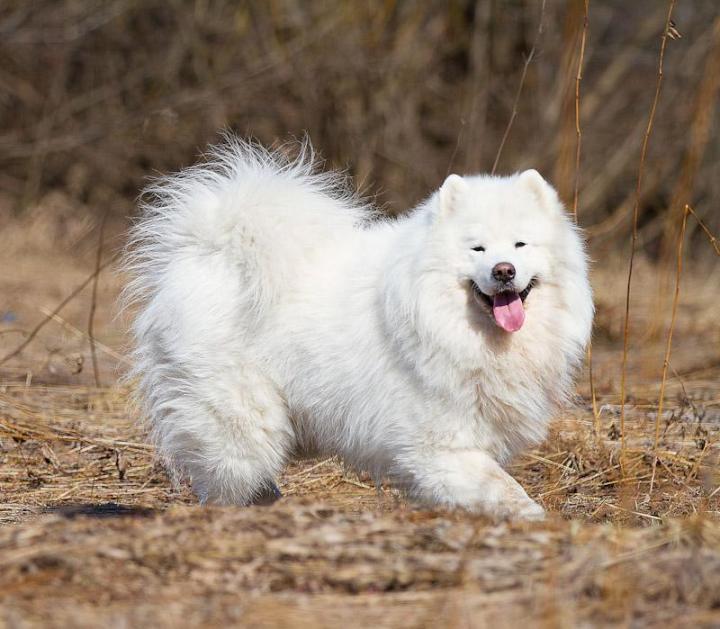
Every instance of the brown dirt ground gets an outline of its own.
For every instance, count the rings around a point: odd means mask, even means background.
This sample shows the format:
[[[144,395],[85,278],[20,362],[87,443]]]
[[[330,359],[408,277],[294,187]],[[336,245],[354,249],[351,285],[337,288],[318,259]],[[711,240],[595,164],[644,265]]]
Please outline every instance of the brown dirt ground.
[[[124,362],[123,320],[113,319],[113,304],[123,278],[106,273],[100,284],[97,319],[102,387],[94,387],[87,342],[88,290],[68,305],[21,355],[0,368],[0,626],[188,626],[220,624],[255,626],[494,626],[542,625],[720,626],[720,389],[720,324],[706,286],[718,276],[686,272],[660,434],[659,458],[653,474],[653,442],[668,302],[655,298],[658,276],[641,263],[634,302],[633,343],[630,354],[624,466],[619,428],[618,386],[623,293],[621,267],[595,272],[598,308],[594,366],[599,415],[593,415],[586,372],[580,380],[578,405],[556,420],[545,444],[515,461],[510,470],[550,513],[547,522],[528,524],[496,523],[463,512],[431,511],[412,505],[387,486],[376,489],[367,477],[345,470],[334,458],[291,464],[280,482],[285,498],[273,506],[244,509],[200,508],[185,486],[173,487],[126,406],[127,391],[115,382]],[[89,230],[70,223],[74,230],[39,222],[10,230],[0,254],[0,352],[11,350],[29,329],[89,274],[94,247]]]

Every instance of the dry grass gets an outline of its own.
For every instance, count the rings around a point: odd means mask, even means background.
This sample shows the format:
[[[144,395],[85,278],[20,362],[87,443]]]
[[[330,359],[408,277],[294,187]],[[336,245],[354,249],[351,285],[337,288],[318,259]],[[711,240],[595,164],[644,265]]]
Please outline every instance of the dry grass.
[[[280,484],[286,497],[271,508],[209,509],[198,507],[185,487],[173,488],[126,411],[124,390],[69,386],[6,386],[0,396],[0,519],[8,525],[0,529],[0,622],[54,626],[89,626],[116,623],[169,626],[229,622],[268,626],[334,626],[338,624],[396,626],[481,626],[490,622],[508,627],[529,619],[556,624],[690,621],[708,625],[720,618],[720,477],[717,466],[720,408],[717,390],[685,383],[689,396],[667,402],[654,492],[647,496],[652,469],[653,404],[638,398],[626,416],[633,438],[628,440],[628,475],[621,477],[618,459],[617,406],[602,406],[602,440],[592,437],[593,415],[587,407],[558,420],[546,445],[518,460],[511,470],[550,512],[549,522],[531,525],[496,524],[462,512],[431,512],[409,504],[389,488],[374,489],[367,479],[346,471],[333,459],[291,464]]]
[[[674,4],[543,0],[536,17],[523,4],[494,11],[494,3],[438,4],[386,3],[383,8],[280,0],[249,6],[218,0],[209,3],[11,2],[0,10],[0,109],[18,116],[1,125],[0,249],[0,627],[53,626],[448,626],[720,626],[720,332],[714,287],[720,281],[713,198],[717,198],[717,144],[709,141],[718,94],[720,23],[712,0],[673,12],[679,23],[663,30]],[[238,509],[200,508],[186,486],[171,483],[130,411],[117,375],[125,365],[123,324],[112,316],[123,278],[108,271],[123,240],[124,220],[142,176],[185,163],[219,126],[248,120],[261,140],[284,136],[286,129],[306,128],[335,164],[350,165],[362,185],[369,176],[393,208],[405,207],[432,188],[450,166],[455,170],[534,166],[549,173],[591,237],[597,310],[591,374],[581,376],[577,406],[555,420],[546,443],[516,460],[509,470],[548,511],[548,521],[531,524],[494,523],[461,511],[431,511],[406,502],[402,495],[329,459],[291,463],[279,483],[285,497],[273,506]],[[617,242],[632,234],[630,273],[619,261]],[[618,10],[633,36],[618,27]],[[665,96],[657,97],[665,71]]]
[[[25,527],[22,535],[0,530],[3,565],[0,584],[14,608],[7,619],[51,626],[93,626],[120,623],[141,626],[175,626],[238,623],[244,626],[485,626],[491,623],[508,628],[524,622],[564,625],[617,623],[660,624],[678,621],[694,626],[710,626],[717,621],[720,524],[698,517],[645,529],[619,530],[607,525],[578,526],[560,520],[542,526],[494,525],[473,518],[418,511],[351,514],[330,505],[291,503],[269,509],[227,510],[174,507],[162,514],[135,513],[119,517],[71,517],[54,514]]]
[[[627,415],[632,421],[628,439],[628,474],[623,478],[619,468],[619,405],[601,403],[601,438],[594,437],[591,408],[578,408],[555,422],[547,444],[510,466],[513,474],[553,513],[568,518],[637,525],[700,512],[718,515],[720,496],[717,462],[720,433],[720,396],[709,381],[685,384],[678,397],[667,400],[660,426],[659,470],[652,495],[648,491],[652,471],[655,405],[650,399],[636,398]],[[4,502],[0,507],[0,523],[22,522],[48,511],[113,503],[120,506],[162,509],[173,502],[195,503],[185,487],[173,487],[158,464],[138,425],[128,416],[125,390],[116,388],[100,389],[78,386],[6,385],[0,393],[0,435],[2,439],[0,489]],[[293,463],[279,483],[286,497],[311,497],[347,511],[392,510],[406,502],[390,488],[376,489],[369,479],[344,470],[334,458]]]

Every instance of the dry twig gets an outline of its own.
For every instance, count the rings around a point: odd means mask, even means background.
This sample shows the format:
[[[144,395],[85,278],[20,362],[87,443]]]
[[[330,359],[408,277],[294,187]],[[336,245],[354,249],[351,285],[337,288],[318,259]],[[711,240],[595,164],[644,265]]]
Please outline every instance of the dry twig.
[[[574,185],[573,204],[572,211],[573,217],[576,223],[577,221],[578,201],[582,135],[580,120],[580,85],[582,78],[583,67],[589,18],[589,0],[584,0],[584,12],[579,55],[575,84],[575,124],[577,140],[576,147]]]
[[[94,336],[94,322],[97,303],[97,294],[99,278],[101,271],[105,227],[108,215],[108,210],[106,210],[102,217],[99,229],[99,238],[96,256],[95,269],[92,285],[91,301],[87,329],[90,347],[94,379],[96,387],[100,388],[101,384],[100,381],[95,339]]]
[[[111,258],[101,265],[64,299],[59,303],[53,311],[49,314],[29,332],[26,339],[19,345],[0,359],[0,366],[21,353],[34,339],[40,331],[46,325],[66,306],[91,283],[97,274],[118,260],[121,256],[123,252],[116,252]]]
[[[667,336],[660,388],[657,413],[655,420],[654,447],[652,474],[649,491],[650,496],[653,490],[658,459],[658,455],[660,431],[660,420],[662,416],[669,361],[671,351],[673,332],[675,326],[680,287],[682,268],[682,261],[683,245],[689,210],[689,205],[686,205],[683,211],[683,216],[680,233],[678,237],[676,265],[676,271],[674,295],[672,305],[672,314]]]
[[[718,240],[712,233],[695,211],[691,206],[687,206],[687,209],[693,216],[696,220],[701,228],[705,233],[709,240],[712,247],[717,255],[720,255],[720,249],[718,245]]]
[[[630,256],[628,266],[623,332],[623,342],[620,401],[621,463],[624,472],[626,442],[625,421],[627,359],[629,340],[629,320],[631,289],[634,259],[637,246],[638,232],[638,221],[645,161],[662,84],[664,56],[675,0],[670,0],[660,48],[655,92],[642,145],[635,192]]]
[[[491,172],[494,175],[497,169],[501,155],[518,111],[518,106],[524,85],[530,63],[531,63],[536,53],[536,48],[542,34],[543,30],[546,0],[542,0],[538,27],[532,47],[525,61],[514,100],[511,115],[503,134],[493,165]]]

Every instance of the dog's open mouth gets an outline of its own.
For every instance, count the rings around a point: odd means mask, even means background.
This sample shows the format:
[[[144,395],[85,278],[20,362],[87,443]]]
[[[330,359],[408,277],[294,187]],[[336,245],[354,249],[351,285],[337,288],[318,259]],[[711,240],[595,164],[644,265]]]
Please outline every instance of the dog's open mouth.
[[[492,296],[488,295],[481,291],[475,282],[471,281],[473,291],[478,301],[490,310],[497,325],[507,332],[515,332],[521,328],[525,319],[524,303],[530,292],[537,285],[537,281],[534,277],[523,291],[518,292],[512,289],[498,291]]]

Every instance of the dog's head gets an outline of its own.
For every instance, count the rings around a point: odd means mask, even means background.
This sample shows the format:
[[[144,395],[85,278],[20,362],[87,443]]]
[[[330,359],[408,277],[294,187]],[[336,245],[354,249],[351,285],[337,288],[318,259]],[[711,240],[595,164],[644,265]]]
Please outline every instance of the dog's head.
[[[434,210],[435,251],[472,297],[476,307],[484,311],[505,332],[515,332],[523,327],[527,308],[545,286],[561,286],[577,274],[584,282],[586,269],[582,243],[574,227],[568,219],[554,189],[533,169],[510,177],[460,176],[450,174],[435,197]]]

